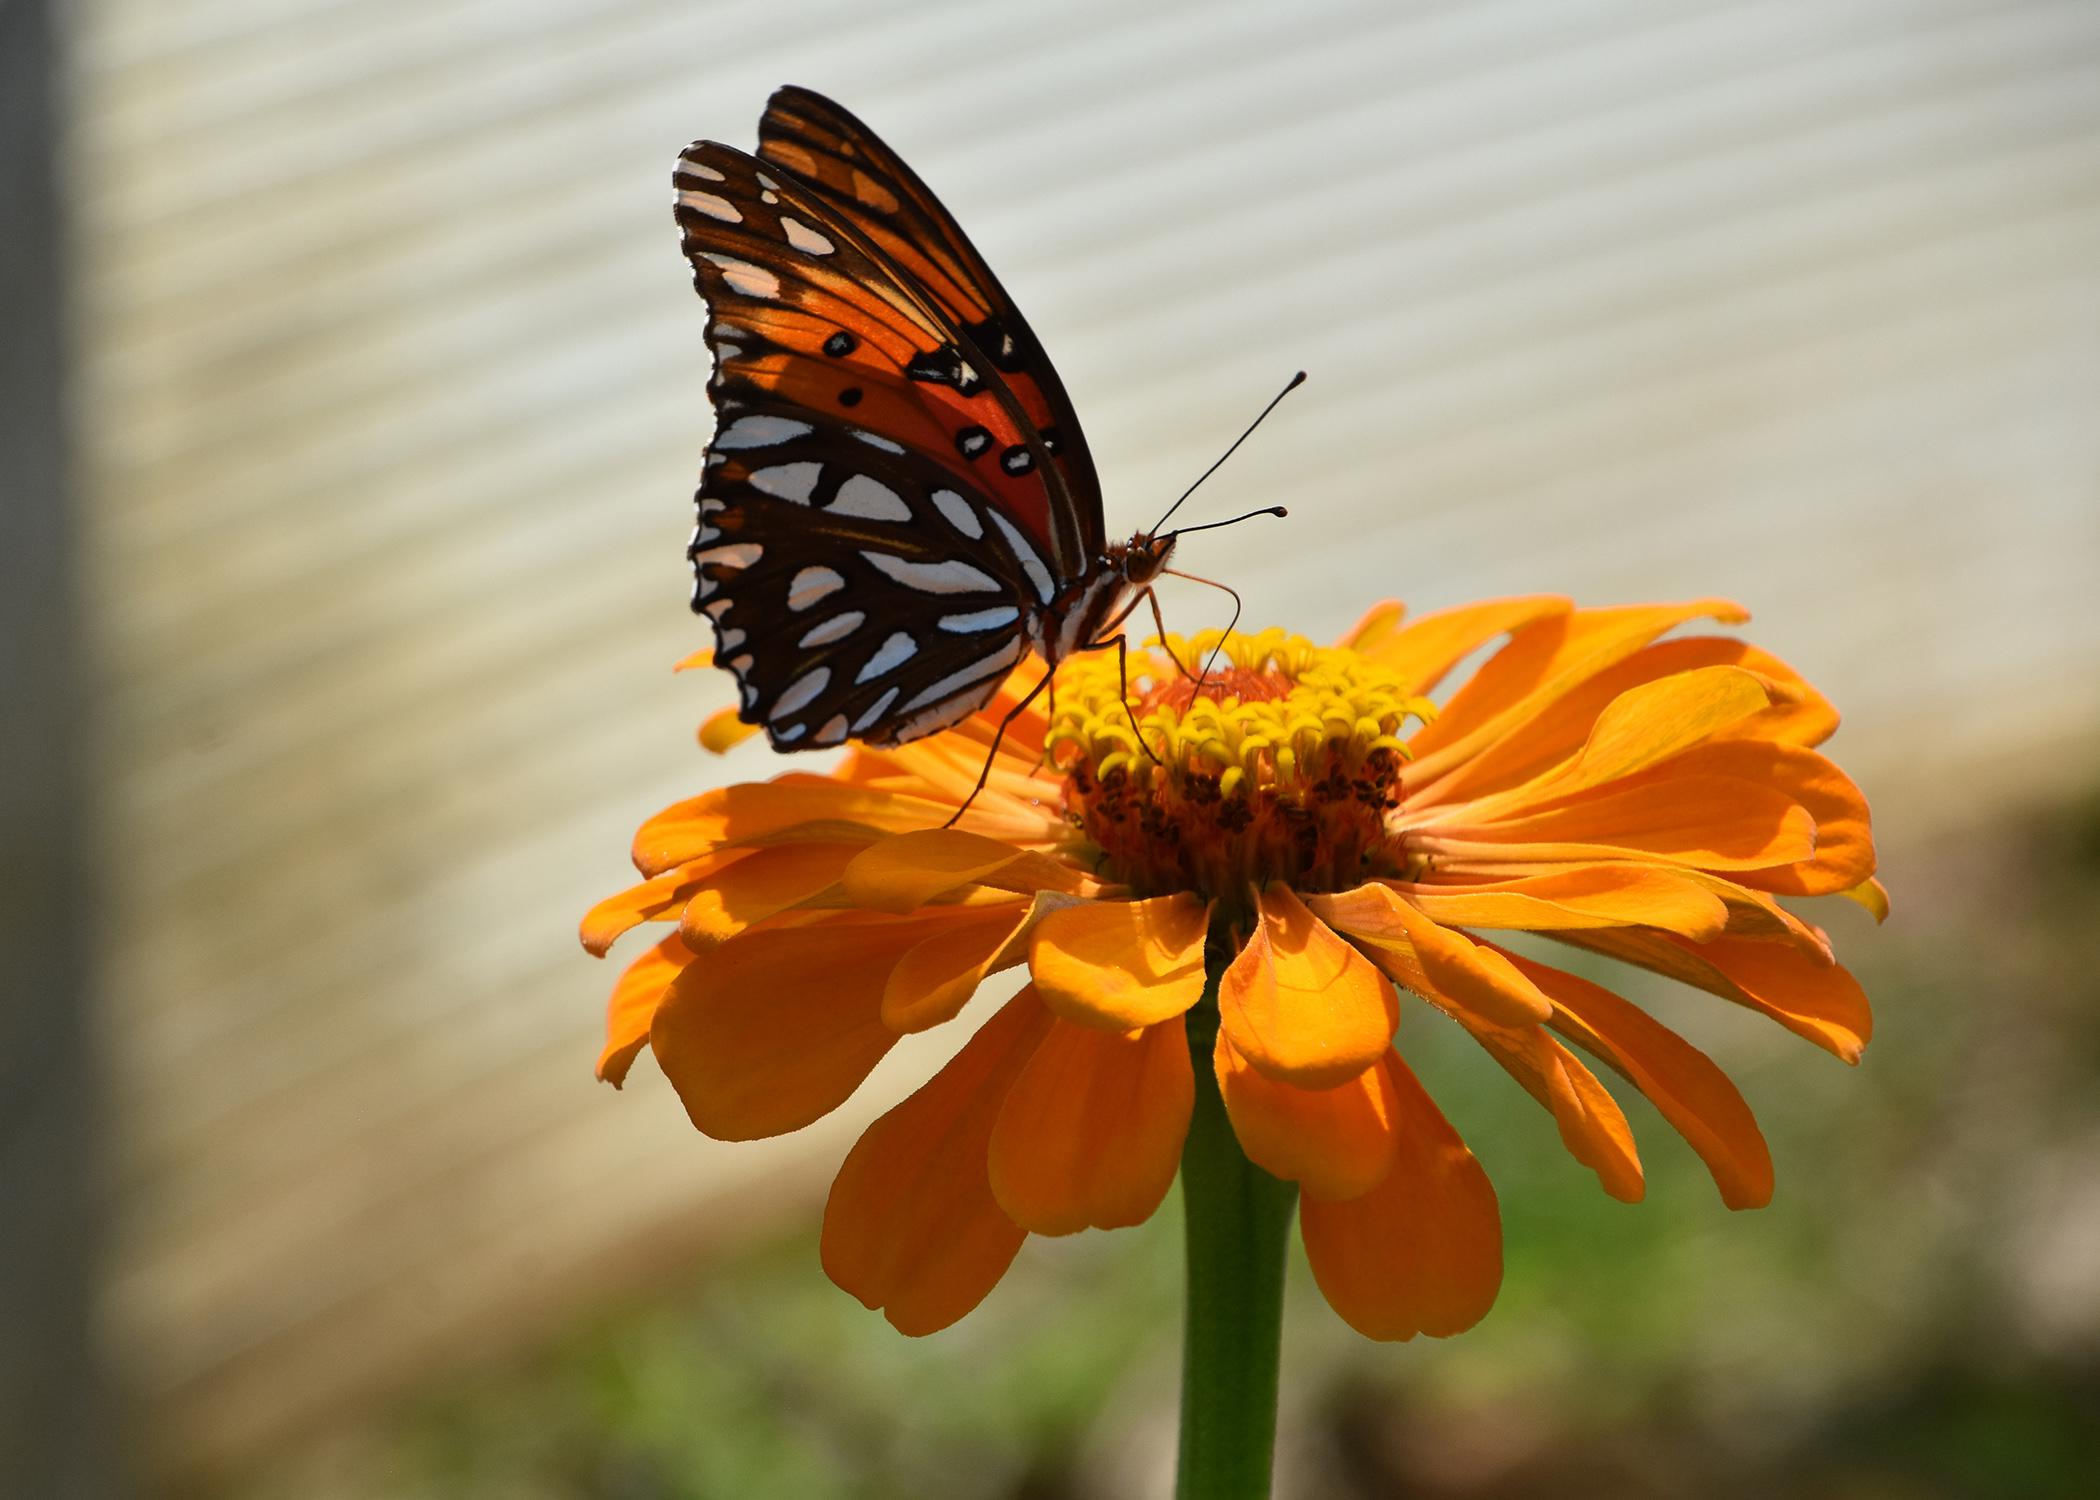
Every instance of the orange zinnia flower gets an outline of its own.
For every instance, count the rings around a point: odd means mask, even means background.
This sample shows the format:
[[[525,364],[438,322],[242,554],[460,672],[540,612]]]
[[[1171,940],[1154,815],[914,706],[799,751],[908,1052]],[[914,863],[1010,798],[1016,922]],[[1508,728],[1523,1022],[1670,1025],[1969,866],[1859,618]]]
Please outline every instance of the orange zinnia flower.
[[[1550,1112],[1568,1149],[1619,1199],[1640,1198],[1643,1175],[1625,1116],[1569,1042],[1643,1091],[1705,1161],[1730,1207],[1761,1206],[1773,1190],[1770,1154],[1743,1099],[1710,1059],[1619,996],[1482,935],[1528,931],[1657,971],[1764,1014],[1850,1062],[1869,1034],[1868,1002],[1825,939],[1778,898],[1844,893],[1885,915],[1864,799],[1816,746],[1836,728],[1836,712],[1786,664],[1734,638],[1662,636],[1690,620],[1746,618],[1727,602],[1582,610],[1555,596],[1491,602],[1406,621],[1397,603],[1376,608],[1333,649],[1277,632],[1170,644],[1183,662],[1222,651],[1202,693],[1165,658],[1132,654],[1129,711],[1106,653],[1066,663],[1051,708],[1014,717],[978,797],[953,829],[940,827],[971,789],[1027,670],[985,711],[947,733],[893,749],[854,748],[837,770],[709,791],[649,819],[633,845],[644,883],[598,906],[582,925],[593,953],[645,920],[679,924],[626,970],[613,995],[599,1075],[617,1084],[646,1043],[703,1133],[740,1140],[798,1130],[843,1103],[900,1036],[950,1022],[987,975],[1026,963],[1031,978],[932,1079],[869,1128],[839,1170],[825,1215],[821,1255],[832,1279],[910,1334],[946,1327],[990,1292],[1026,1237],[1142,1222],[1173,1185],[1197,1089],[1189,1037],[1200,1037],[1240,1147],[1255,1164],[1302,1188],[1301,1232],[1319,1287],[1343,1318],[1375,1339],[1458,1333],[1485,1314],[1501,1281],[1500,1215],[1487,1176],[1397,1052],[1402,989],[1458,1022]],[[1424,697],[1478,647],[1509,638],[1439,709]]]

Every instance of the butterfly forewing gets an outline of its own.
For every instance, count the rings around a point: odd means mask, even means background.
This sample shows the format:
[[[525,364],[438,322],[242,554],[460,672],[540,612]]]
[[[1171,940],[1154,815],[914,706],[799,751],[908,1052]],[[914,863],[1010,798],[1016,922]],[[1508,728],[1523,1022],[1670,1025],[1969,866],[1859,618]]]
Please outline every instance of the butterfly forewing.
[[[1071,535],[1053,539],[1074,575],[1099,553],[1105,540],[1099,484],[1080,425],[1059,377],[1019,310],[955,220],[912,169],[873,132],[842,107],[809,90],[787,86],[773,94],[759,128],[759,157],[800,177],[841,220],[848,223],[926,293],[1018,398],[1031,425],[1041,436]]]
[[[676,175],[678,223],[698,288],[711,306],[708,336],[718,362],[711,390],[721,419],[734,402],[762,397],[836,415],[886,435],[950,469],[960,483],[975,486],[1056,559],[1055,494],[1046,482],[1049,458],[1013,393],[999,376],[978,373],[983,357],[963,343],[931,300],[862,244],[854,227],[834,222],[828,207],[791,178],[727,146],[702,141],[686,149]]]

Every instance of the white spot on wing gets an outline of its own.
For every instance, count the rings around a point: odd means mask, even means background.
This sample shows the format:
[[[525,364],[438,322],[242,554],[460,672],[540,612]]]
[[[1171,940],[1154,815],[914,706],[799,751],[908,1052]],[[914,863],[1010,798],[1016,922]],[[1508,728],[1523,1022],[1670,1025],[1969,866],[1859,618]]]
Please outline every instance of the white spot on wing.
[[[882,451],[894,454],[902,454],[906,451],[903,446],[889,439],[868,431],[855,429],[852,435],[861,441]]]
[[[894,686],[887,690],[855,719],[851,727],[854,734],[862,733],[886,713],[899,695],[900,689]]]
[[[1056,590],[1054,580],[1038,554],[1024,534],[995,508],[990,513],[993,521],[1008,542],[1028,579],[1034,586],[1042,603],[1047,604],[1055,597]]]
[[[1017,637],[998,650],[967,665],[933,683],[905,703],[904,709],[908,712],[950,697],[969,685],[1011,666],[1019,660],[1023,650],[1022,642]]]
[[[1020,611],[1012,606],[1000,606],[967,613],[942,616],[938,623],[941,630],[951,633],[964,634],[982,632],[1011,624],[1019,618]]]
[[[679,192],[678,199],[680,203],[706,216],[729,223],[742,223],[743,217],[737,208],[726,199],[716,195],[692,189],[684,189]]]
[[[809,424],[783,417],[763,414],[741,416],[715,436],[713,447],[724,449],[745,449],[768,446],[808,434],[814,429]]]
[[[712,167],[687,158],[681,158],[680,170],[703,179],[717,182],[726,181],[725,174]]]
[[[839,743],[847,737],[848,725],[844,715],[840,714],[827,721],[811,742],[818,745],[830,745]]]
[[[695,565],[719,564],[741,568],[747,568],[757,562],[762,555],[761,544],[744,542],[720,546],[694,554],[692,560]]]
[[[914,516],[909,506],[895,490],[865,474],[853,474],[841,485],[836,496],[824,509],[828,512],[846,516],[880,521],[907,522]]]
[[[973,506],[958,492],[948,489],[936,489],[931,496],[933,503],[943,516],[958,530],[973,540],[981,539],[985,533],[982,522]]]
[[[782,215],[780,221],[789,243],[793,248],[812,255],[828,255],[834,253],[836,247],[830,239],[791,216]]]
[[[865,613],[858,611],[845,611],[813,627],[799,639],[798,646],[805,648],[833,643],[850,635],[865,621]]]
[[[742,295],[762,300],[776,300],[780,292],[779,278],[771,272],[734,257],[717,254],[707,254],[705,258],[720,268],[730,289]]]
[[[915,562],[881,552],[863,550],[861,554],[868,562],[893,580],[918,591],[937,594],[956,593],[1003,592],[1002,587],[996,579],[961,559],[950,559],[937,563]]]
[[[821,694],[830,681],[831,673],[829,667],[818,667],[798,678],[783,691],[767,714],[769,722],[777,722],[801,710]]]
[[[798,612],[810,608],[832,593],[844,587],[845,580],[837,571],[824,567],[805,567],[796,574],[791,583],[787,599],[788,608]]]
[[[855,684],[864,684],[888,674],[911,659],[916,654],[917,643],[909,633],[895,632],[886,639],[882,645],[856,675]]]
[[[813,460],[772,466],[752,471],[748,476],[748,482],[763,493],[798,503],[807,503],[821,473],[821,464]]]

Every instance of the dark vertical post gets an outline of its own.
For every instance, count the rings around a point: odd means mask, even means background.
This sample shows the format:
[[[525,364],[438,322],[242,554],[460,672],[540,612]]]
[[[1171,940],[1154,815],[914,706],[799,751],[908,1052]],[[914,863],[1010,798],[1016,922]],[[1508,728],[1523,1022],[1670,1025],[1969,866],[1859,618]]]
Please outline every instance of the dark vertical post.
[[[85,803],[83,658],[78,610],[75,514],[71,506],[64,383],[63,244],[57,165],[62,82],[56,58],[55,0],[0,0],[0,1490],[55,1500],[100,1500],[120,1493],[120,1462],[92,1329],[100,1189],[93,1161],[95,1101],[87,975],[89,884]]]

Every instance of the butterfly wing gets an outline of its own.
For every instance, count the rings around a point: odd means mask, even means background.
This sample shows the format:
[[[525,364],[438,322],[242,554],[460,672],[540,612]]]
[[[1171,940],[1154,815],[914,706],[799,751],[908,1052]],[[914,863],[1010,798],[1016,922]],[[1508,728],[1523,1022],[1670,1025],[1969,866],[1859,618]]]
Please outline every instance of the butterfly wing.
[[[980,352],[958,337],[942,310],[797,180],[729,147],[704,141],[686,149],[676,173],[677,217],[698,288],[708,302],[717,426],[698,495],[694,605],[716,623],[718,661],[738,677],[742,718],[763,725],[777,748],[810,748],[857,738],[880,744],[913,738],[953,723],[986,701],[1025,650],[1025,620],[1063,587],[1052,560],[1047,452],[1016,396],[998,378],[975,375]],[[912,372],[941,361],[954,378],[932,381]]]
[[[1013,301],[954,219],[913,170],[870,129],[838,104],[807,89],[791,86],[775,91],[760,124],[758,156],[792,173],[938,306],[944,316],[1003,378],[1051,457],[1046,476],[1053,509],[1051,543],[1055,560],[1066,576],[1077,577],[1100,555],[1106,540],[1099,483],[1078,419],[1054,367]]]

